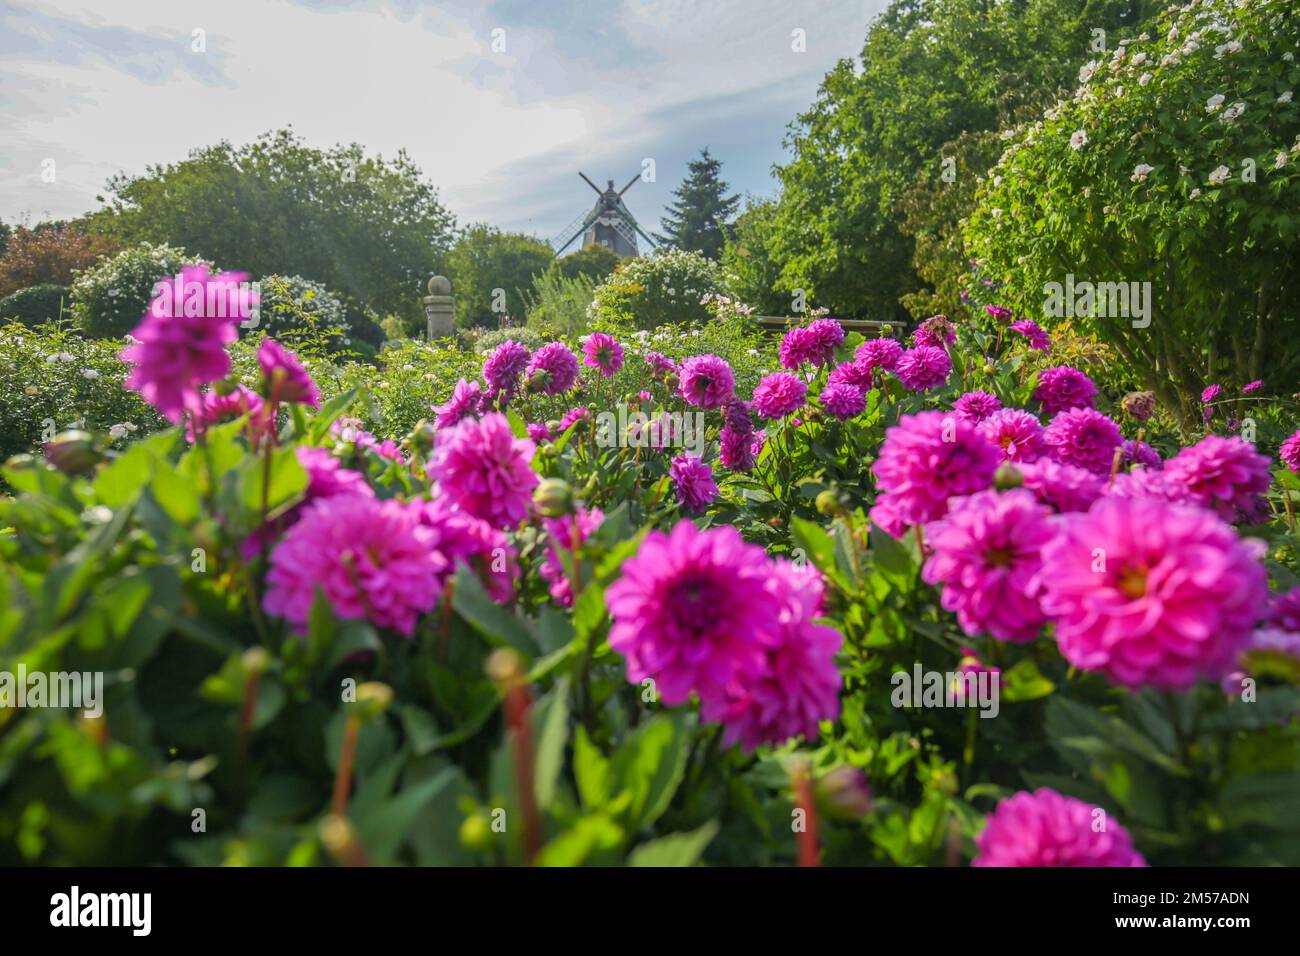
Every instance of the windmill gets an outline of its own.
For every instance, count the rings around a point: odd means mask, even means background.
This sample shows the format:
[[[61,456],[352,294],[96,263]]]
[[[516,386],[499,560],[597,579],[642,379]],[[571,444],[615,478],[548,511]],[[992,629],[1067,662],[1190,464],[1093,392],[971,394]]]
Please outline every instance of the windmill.
[[[583,238],[582,247],[598,244],[606,246],[621,256],[638,256],[637,238],[638,234],[653,247],[655,243],[640,227],[622,200],[622,196],[641,176],[636,176],[621,190],[614,190],[614,180],[607,180],[607,189],[602,191],[584,174],[579,172],[580,177],[598,194],[598,201],[590,211],[577,218],[551,242],[558,257],[580,234]]]

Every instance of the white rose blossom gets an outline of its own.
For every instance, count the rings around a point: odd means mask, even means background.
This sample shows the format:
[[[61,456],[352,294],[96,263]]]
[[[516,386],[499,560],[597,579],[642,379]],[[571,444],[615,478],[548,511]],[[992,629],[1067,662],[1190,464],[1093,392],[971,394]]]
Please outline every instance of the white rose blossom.
[[[1070,137],[1070,146],[1077,151],[1083,147],[1088,141],[1086,133],[1082,130],[1076,130]]]
[[[1148,176],[1155,168],[1147,163],[1141,163],[1136,166],[1131,176],[1131,181],[1138,182],[1145,182]]]
[[[1210,173],[1208,181],[1212,185],[1220,185],[1231,177],[1230,169],[1225,165],[1221,165]]]

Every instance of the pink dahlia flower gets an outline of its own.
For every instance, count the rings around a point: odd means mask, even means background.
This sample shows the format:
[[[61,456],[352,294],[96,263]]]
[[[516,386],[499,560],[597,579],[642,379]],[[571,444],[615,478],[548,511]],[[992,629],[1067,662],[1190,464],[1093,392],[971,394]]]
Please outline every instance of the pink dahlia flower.
[[[1242,394],[1251,394],[1261,389],[1264,384],[1262,380],[1254,380],[1241,387]]]
[[[390,628],[408,637],[413,633],[418,615],[433,609],[450,566],[435,531],[419,523],[415,510],[396,500],[380,501],[360,495],[341,495],[324,498],[310,506],[272,551],[263,606],[268,613],[288,620],[299,634],[305,633],[316,590],[321,589],[336,616],[345,620],[368,620],[377,627]]]
[[[997,305],[990,305],[985,307],[987,314],[997,322],[1001,324],[1008,324],[1014,315],[1011,309]]]
[[[439,431],[428,468],[430,478],[437,482],[442,493],[463,510],[499,529],[508,529],[527,517],[533,489],[540,481],[530,465],[536,446],[530,439],[515,437],[505,416],[494,412],[478,420],[466,420],[448,431]]]
[[[822,389],[818,400],[827,413],[840,420],[846,420],[855,417],[863,412],[866,406],[866,396],[860,388],[849,384],[828,384]]]
[[[1050,453],[1056,460],[1100,474],[1109,474],[1113,468],[1115,451],[1121,446],[1123,439],[1119,426],[1107,416],[1090,408],[1071,408],[1056,415],[1045,429],[1044,439]]]
[[[650,366],[657,377],[662,378],[670,374],[678,371],[678,365],[674,360],[657,352],[652,351],[645,353],[645,360]]]
[[[989,441],[1001,449],[1004,461],[1023,463],[1035,461],[1047,452],[1043,427],[1036,416],[1020,409],[1007,408],[994,410],[979,424],[980,433]]]
[[[527,423],[526,430],[530,439],[537,443],[553,439],[553,437],[544,423]]]
[[[530,350],[522,344],[509,339],[498,344],[484,361],[482,368],[483,379],[494,393],[512,395],[517,389],[531,358]]]
[[[560,518],[548,518],[542,523],[551,541],[539,574],[550,584],[549,592],[558,605],[571,608],[573,601],[572,584],[559,550],[571,553],[581,546],[600,525],[604,517],[599,508],[586,509],[578,508],[573,515]],[[577,560],[570,555],[570,561]]]
[[[313,408],[319,407],[319,393],[309,374],[294,353],[285,349],[273,339],[265,338],[262,342],[257,355],[266,385],[266,393],[272,406],[282,403],[303,404]]]
[[[1277,628],[1292,632],[1300,633],[1300,586],[1276,595],[1272,598],[1266,619]]]
[[[178,423],[185,411],[199,412],[201,404],[199,387],[227,377],[232,363],[225,347],[238,339],[237,321],[250,313],[258,298],[239,284],[249,277],[244,273],[227,272],[210,276],[207,265],[202,264],[183,268],[179,284],[174,277],[158,282],[159,293],[151,302],[149,310],[130,335],[137,340],[119,353],[119,359],[133,366],[123,387],[137,392],[171,422]],[[196,284],[202,297],[186,296],[186,288],[194,289]],[[208,303],[221,305],[209,312]]]
[[[602,376],[612,377],[623,367],[624,353],[620,344],[611,336],[605,333],[598,332],[590,335],[584,346],[585,365],[599,370]]]
[[[669,534],[651,530],[636,553],[622,564],[620,579],[608,587],[605,598],[613,623],[609,635],[609,646],[626,658],[628,681],[637,684],[652,679],[660,700],[667,706],[680,706],[696,691],[703,700],[724,700],[734,683],[768,671],[768,650],[780,644],[781,597],[771,585],[771,563],[761,548],[745,542],[736,528],[725,526],[699,532],[690,520],[681,520]]]
[[[1056,623],[1056,636],[1062,655],[1078,668],[1102,672],[1121,687],[1187,690],[1201,677],[1217,680],[1230,671],[1267,603],[1267,579],[1255,546],[1239,540],[1231,527],[1206,510],[1156,500],[1107,497],[1097,502],[1088,513],[1067,517],[1060,534],[1043,549],[1043,609]]]
[[[1293,472],[1300,472],[1300,430],[1298,430],[1281,443],[1279,450],[1279,458]]]
[[[679,386],[682,397],[689,403],[707,409],[718,409],[734,395],[734,374],[726,361],[714,355],[697,355],[683,360],[679,374]]]
[[[979,867],[1145,867],[1146,861],[1133,846],[1129,833],[1123,826],[1098,814],[1098,808],[1048,788],[1032,791],[1021,791],[999,802],[977,842],[978,852],[971,865]],[[1104,821],[1104,826],[1097,826],[1098,820]]]
[[[977,431],[977,427],[954,413],[927,411],[903,418],[886,432],[886,437],[873,468],[879,489],[890,495],[892,514],[908,524],[923,524],[946,514],[949,498],[983,490],[989,486],[1000,461],[999,451]]]
[[[676,456],[670,464],[669,474],[675,488],[678,500],[682,507],[690,511],[701,512],[716,498],[718,491],[713,479],[711,466],[694,456],[684,453]]]
[[[854,360],[856,361],[843,363],[835,367],[828,376],[828,384],[844,384],[851,385],[864,391],[869,391],[873,386],[872,367],[864,361]]]
[[[843,344],[845,337],[845,331],[838,321],[830,318],[820,318],[811,322],[807,327],[813,339],[818,344],[824,361],[813,363],[818,365],[825,364],[831,360],[834,350]]]
[[[944,385],[951,372],[951,360],[944,349],[933,346],[919,346],[901,353],[893,372],[908,390],[916,392],[926,392]]]
[[[724,468],[734,471],[746,472],[752,469],[755,463],[754,430],[748,403],[733,398],[724,407],[724,423],[720,435],[720,460]]]
[[[1090,378],[1082,372],[1070,366],[1055,366],[1040,370],[1033,398],[1038,401],[1047,415],[1054,416],[1063,411],[1073,408],[1093,408],[1097,388]]]
[[[738,677],[724,700],[702,699],[702,718],[725,724],[724,746],[739,742],[749,752],[764,744],[777,745],[799,735],[810,741],[817,739],[820,721],[837,719],[840,709],[839,694],[843,681],[835,660],[843,639],[836,629],[813,622],[820,612],[822,586],[819,575],[812,568],[798,569],[791,562],[778,559],[769,563],[768,589],[777,596],[781,609],[773,627],[778,642],[766,649],[766,664],[758,673]]]
[[[945,349],[956,342],[956,327],[947,316],[940,314],[931,317],[923,321],[913,333],[912,339],[915,346],[927,346]]]
[[[894,538],[901,539],[906,533],[910,523],[903,516],[901,507],[902,497],[886,493],[878,495],[869,512],[869,516],[873,525],[880,528]]]
[[[450,428],[466,418],[477,414],[482,398],[481,385],[476,381],[470,382],[461,377],[455,387],[449,400],[443,404],[433,408],[436,427],[440,429]]]
[[[195,440],[195,426],[197,422],[199,431],[205,431],[212,426],[237,419],[247,415],[252,439],[256,444],[268,431],[271,424],[263,411],[264,407],[261,396],[239,384],[233,391],[223,395],[209,389],[202,393],[197,411],[186,424],[186,438],[192,444]]]
[[[1031,348],[1041,351],[1046,354],[1050,352],[1051,344],[1049,335],[1032,320],[1018,320],[1009,326],[1012,330],[1026,337]]]
[[[504,532],[492,527],[486,522],[458,509],[443,497],[433,501],[416,501],[411,503],[421,524],[434,528],[439,536],[439,548],[454,567],[463,565],[476,574],[490,597],[497,603],[504,604],[512,601],[516,583],[521,573],[517,555]]]
[[[899,342],[891,338],[876,338],[865,342],[855,350],[855,362],[865,365],[868,371],[878,368],[891,372],[904,352]]]
[[[953,407],[963,418],[974,423],[980,423],[1002,407],[1001,402],[995,395],[983,390],[975,390],[964,394],[954,402]]]
[[[576,355],[561,342],[550,342],[540,347],[530,360],[524,372],[524,377],[531,388],[544,394],[554,396],[565,393],[575,385],[579,374],[579,361]]]
[[[1163,460],[1154,448],[1144,442],[1137,440],[1124,440],[1121,446],[1122,450],[1121,466],[1141,466],[1156,470],[1160,470],[1163,466]]]
[[[1123,411],[1136,421],[1148,421],[1155,412],[1155,397],[1153,392],[1144,391],[1142,392],[1131,392],[1126,394],[1121,403]]]
[[[1223,391],[1222,386],[1216,384],[1212,384],[1203,389],[1201,396],[1201,402],[1208,405],[1219,399]]]
[[[558,431],[561,435],[578,422],[585,420],[591,420],[593,416],[585,406],[578,406],[569,410],[560,421]]]
[[[1270,459],[1256,451],[1254,445],[1236,436],[1226,437],[1210,435],[1191,446],[1183,448],[1165,464],[1164,473],[1168,484],[1182,490],[1187,500],[1212,509],[1228,522],[1246,521],[1255,522],[1264,520],[1268,513],[1265,497],[1270,483]]]
[[[297,446],[295,456],[308,475],[308,482],[303,501],[292,507],[280,516],[265,523],[256,529],[240,543],[240,552],[245,561],[253,561],[265,545],[275,540],[298,520],[309,505],[321,499],[345,495],[356,495],[373,498],[374,492],[361,473],[344,468],[340,460],[326,449],[308,446]]]
[[[1049,458],[1043,458],[1033,462],[1025,463],[1017,466],[1022,476],[1023,486],[1033,492],[1038,499],[1061,513],[1086,511],[1106,492],[1106,482],[1104,477],[1075,466],[1060,463]]]
[[[790,414],[804,405],[808,386],[799,378],[789,373],[779,372],[767,376],[760,381],[753,394],[752,408],[761,418],[778,419]]]
[[[1003,492],[983,491],[964,499],[956,499],[947,517],[928,526],[927,543],[935,552],[924,564],[923,577],[928,583],[942,587],[941,606],[956,613],[961,627],[971,637],[986,632],[998,639],[1015,642],[1030,642],[1037,636],[1045,619],[1039,606],[1041,551],[1055,533],[1051,511],[1024,488]]]

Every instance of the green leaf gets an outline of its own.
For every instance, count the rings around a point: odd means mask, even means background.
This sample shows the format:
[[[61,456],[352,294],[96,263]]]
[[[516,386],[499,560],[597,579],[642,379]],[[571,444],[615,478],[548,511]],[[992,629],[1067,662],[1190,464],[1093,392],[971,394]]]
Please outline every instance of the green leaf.
[[[1009,702],[1021,702],[1035,700],[1051,694],[1055,689],[1055,684],[1041,674],[1037,665],[1031,658],[1026,658],[1002,673],[1001,687],[1000,691],[1002,698]]]
[[[567,678],[560,678],[553,689],[535,706],[534,717],[537,737],[534,782],[535,795],[538,806],[543,809],[549,808],[555,796],[563,767],[565,750],[568,734],[569,700],[569,683]]]
[[[574,749],[574,772],[581,801],[584,808],[590,811],[603,806],[608,798],[610,786],[610,763],[599,749],[590,739],[584,727],[579,725],[575,736]]]
[[[655,716],[637,729],[622,745],[611,760],[611,774],[618,790],[630,794],[630,801],[624,812],[630,829],[638,829],[651,825],[666,809],[682,779],[686,765],[688,735],[683,728],[684,718],[679,714]]]
[[[538,655],[538,646],[525,621],[492,600],[473,571],[462,564],[454,577],[453,609],[491,644],[496,647],[509,646],[525,654],[529,661]]]
[[[718,832],[719,827],[717,821],[711,821],[693,831],[671,834],[638,846],[629,856],[628,864],[635,867],[685,867],[694,865]]]

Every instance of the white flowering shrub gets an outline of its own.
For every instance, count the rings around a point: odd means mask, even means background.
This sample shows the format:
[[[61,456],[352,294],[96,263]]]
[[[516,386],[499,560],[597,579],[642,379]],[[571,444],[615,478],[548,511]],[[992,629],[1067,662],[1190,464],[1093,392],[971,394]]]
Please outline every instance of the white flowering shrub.
[[[114,256],[100,260],[96,265],[77,276],[72,287],[71,317],[85,335],[94,338],[125,336],[138,324],[148,307],[155,284],[159,279],[177,274],[184,266],[205,261],[187,253],[184,249],[164,244],[155,245],[146,242],[129,248]]]
[[[726,291],[718,265],[698,253],[669,249],[651,256],[625,260],[607,280],[595,290],[591,317],[624,314],[629,316],[637,328],[650,329],[676,322],[700,322],[708,320],[712,314],[703,301],[707,296]]]
[[[1300,368],[1300,351],[1278,346],[1294,341],[1300,294],[1294,280],[1296,235],[1300,234],[1300,107],[1293,95],[1300,82],[1300,23],[1291,0],[1197,0],[1163,13],[1150,33],[1125,41],[1081,68],[1077,92],[1018,133],[986,180],[966,230],[967,247],[985,272],[1006,283],[1008,302],[1026,317],[1052,323],[1044,308],[1047,283],[1064,283],[1071,273],[1078,281],[1150,283],[1150,316],[1092,315],[1077,320],[1113,347],[1162,401],[1189,421],[1198,417],[1197,397],[1206,383],[1290,380]]]

